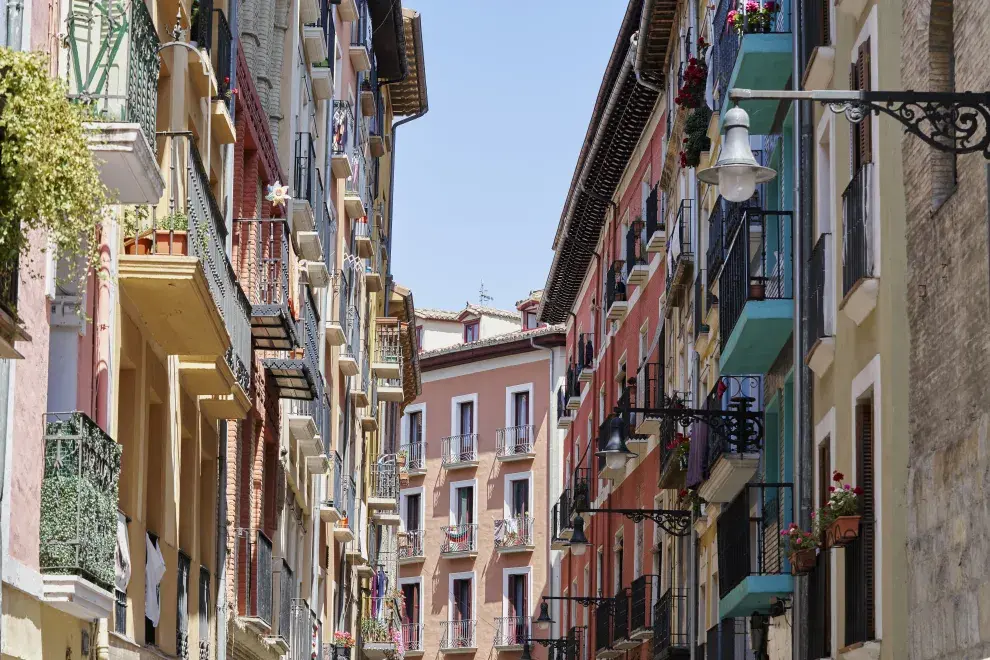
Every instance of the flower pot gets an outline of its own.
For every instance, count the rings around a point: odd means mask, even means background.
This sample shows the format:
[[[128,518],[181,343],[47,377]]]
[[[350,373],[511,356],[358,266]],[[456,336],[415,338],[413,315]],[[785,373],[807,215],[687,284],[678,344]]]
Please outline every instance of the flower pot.
[[[826,533],[826,539],[829,547],[845,547],[853,541],[858,538],[861,516],[855,515],[853,516],[842,516],[835,519],[829,526]]]
[[[765,299],[765,285],[763,281],[759,280],[750,281],[749,290],[749,299],[758,301]]]
[[[805,575],[811,572],[816,563],[816,549],[812,548],[808,549],[803,549],[792,552],[790,556],[792,574],[797,575]]]
[[[396,458],[397,465],[401,468],[406,466],[407,462],[407,456],[404,454],[399,454]]]
[[[183,256],[188,255],[188,234],[186,230],[166,230],[162,229],[152,230],[148,229],[140,233],[136,237],[126,239],[124,245],[126,254],[142,256],[152,254],[161,254]]]

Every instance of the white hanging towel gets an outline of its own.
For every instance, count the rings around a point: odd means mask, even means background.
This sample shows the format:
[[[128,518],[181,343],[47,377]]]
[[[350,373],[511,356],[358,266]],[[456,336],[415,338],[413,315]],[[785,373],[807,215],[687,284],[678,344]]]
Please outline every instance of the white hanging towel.
[[[158,546],[150,537],[146,535],[147,556],[146,575],[146,617],[152,622],[153,626],[157,628],[160,616],[160,604],[158,592],[158,587],[166,570],[164,558]]]
[[[126,518],[123,513],[118,512],[117,527],[117,544],[115,556],[115,586],[118,591],[126,592],[131,575],[132,568],[129,553],[129,546],[127,532],[127,525]]]

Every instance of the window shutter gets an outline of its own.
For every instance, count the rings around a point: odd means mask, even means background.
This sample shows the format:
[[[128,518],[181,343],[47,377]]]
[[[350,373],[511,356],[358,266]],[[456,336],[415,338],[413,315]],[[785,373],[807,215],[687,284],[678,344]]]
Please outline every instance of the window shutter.
[[[821,41],[821,45],[825,46],[829,46],[831,42],[830,27],[830,21],[829,6],[830,0],[819,0],[819,4],[821,8],[821,12],[820,16],[821,20],[821,28],[820,33]]]
[[[857,90],[869,91],[871,87],[871,55],[870,38],[860,44],[857,63],[858,85]],[[859,141],[860,165],[872,163],[872,113],[868,113],[858,125]]]
[[[861,527],[863,563],[862,578],[864,582],[863,595],[863,607],[865,618],[865,627],[866,639],[870,640],[875,639],[875,525],[874,446],[872,399],[857,405],[857,451],[859,459],[857,478],[860,486],[864,492],[862,496],[862,515],[863,523]]]

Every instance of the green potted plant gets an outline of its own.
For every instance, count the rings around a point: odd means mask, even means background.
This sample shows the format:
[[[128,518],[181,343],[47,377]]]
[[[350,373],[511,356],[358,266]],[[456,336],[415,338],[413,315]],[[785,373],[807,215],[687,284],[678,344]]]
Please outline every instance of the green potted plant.
[[[817,550],[819,546],[819,535],[816,530],[809,531],[801,530],[796,523],[791,523],[789,527],[780,533],[788,545],[788,553],[791,564],[791,570],[793,575],[806,575],[814,568],[817,558]]]
[[[843,547],[858,538],[861,519],[861,503],[860,498],[863,494],[863,490],[859,487],[853,487],[849,484],[843,484],[844,475],[838,471],[834,471],[832,477],[834,484],[829,487],[829,501],[817,512],[818,520],[822,527],[828,547]]]

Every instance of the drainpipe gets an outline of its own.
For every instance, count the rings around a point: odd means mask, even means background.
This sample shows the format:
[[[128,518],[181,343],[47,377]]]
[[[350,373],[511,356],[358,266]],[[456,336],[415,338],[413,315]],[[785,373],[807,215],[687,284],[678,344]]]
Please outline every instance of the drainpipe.
[[[655,0],[645,0],[641,14],[639,30],[631,38],[630,58],[633,62],[633,70],[637,83],[646,88],[660,93],[664,90],[660,85],[645,78],[642,73],[642,67],[645,59],[646,51],[645,39],[641,41],[639,37],[643,34],[649,34],[649,20],[652,16]],[[694,3],[691,3],[691,9],[694,10]]]

